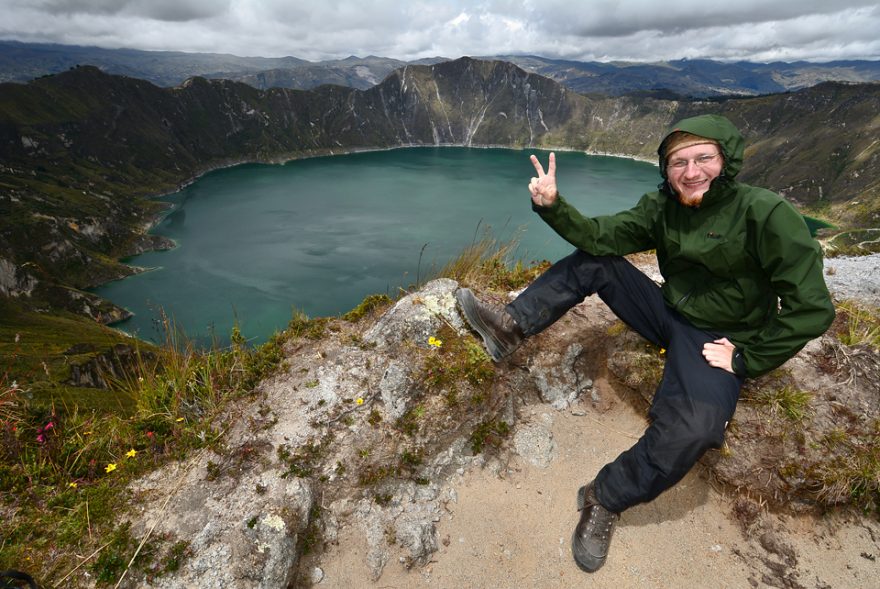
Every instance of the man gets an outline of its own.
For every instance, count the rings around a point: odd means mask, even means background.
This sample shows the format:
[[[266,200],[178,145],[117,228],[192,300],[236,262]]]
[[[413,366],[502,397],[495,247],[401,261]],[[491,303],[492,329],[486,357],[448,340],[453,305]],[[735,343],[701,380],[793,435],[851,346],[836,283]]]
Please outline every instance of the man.
[[[651,500],[683,478],[707,449],[720,447],[727,424],[732,417],[744,379],[766,373],[796,354],[809,340],[822,334],[832,322],[835,311],[823,278],[821,252],[800,214],[777,194],[735,181],[743,160],[744,140],[732,123],[721,116],[705,115],[682,120],[665,136],[658,149],[662,182],[657,192],[645,194],[633,208],[610,216],[584,217],[557,192],[555,155],[551,152],[546,173],[534,155],[530,158],[538,174],[528,183],[534,210],[558,233],[578,250],[555,264],[502,310],[483,304],[466,288],[455,293],[467,321],[481,336],[496,362],[516,350],[527,337],[541,332],[586,297],[596,292],[620,319],[652,343],[667,350],[665,369],[649,410],[650,425],[636,444],[598,472],[594,480],[578,490],[580,518],[573,535],[572,550],[577,566],[591,573],[604,565],[618,514],[631,506]],[[664,283],[658,286],[621,256],[654,248]]]

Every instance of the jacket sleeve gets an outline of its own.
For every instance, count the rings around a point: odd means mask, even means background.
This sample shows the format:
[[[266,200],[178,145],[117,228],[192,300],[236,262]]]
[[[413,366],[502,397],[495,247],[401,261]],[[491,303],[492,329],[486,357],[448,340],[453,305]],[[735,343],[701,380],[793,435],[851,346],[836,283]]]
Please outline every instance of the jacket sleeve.
[[[741,354],[740,371],[744,369],[747,376],[756,377],[781,365],[804,347],[808,341],[821,335],[831,324],[835,315],[834,306],[824,280],[821,247],[810,235],[801,215],[789,203],[781,202],[770,211],[758,240],[757,247],[760,263],[770,281],[771,288],[779,298],[779,310],[756,335],[739,350]]]
[[[624,255],[654,248],[655,242],[652,229],[654,225],[653,218],[658,206],[656,200],[646,195],[631,209],[607,216],[585,217],[560,195],[553,205],[547,207],[533,206],[533,210],[538,213],[545,222],[564,239],[577,248],[594,255]]]

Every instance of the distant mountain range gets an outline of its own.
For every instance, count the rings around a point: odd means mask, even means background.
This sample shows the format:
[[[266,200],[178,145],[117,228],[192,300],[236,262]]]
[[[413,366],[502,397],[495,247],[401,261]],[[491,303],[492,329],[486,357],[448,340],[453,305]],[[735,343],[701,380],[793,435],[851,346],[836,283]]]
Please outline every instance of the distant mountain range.
[[[307,91],[278,88],[259,90],[243,83],[197,77],[170,89],[135,78],[111,75],[87,65],[26,83],[0,83],[0,294],[105,320],[120,317],[120,311],[81,290],[134,271],[117,260],[129,254],[164,245],[160,238],[143,233],[161,207],[148,197],[174,190],[210,169],[246,162],[270,162],[363,149],[441,145],[564,148],[653,159],[662,133],[674,120],[708,111],[726,115],[743,131],[748,144],[743,179],[776,190],[810,211],[851,225],[876,226],[880,213],[880,146],[877,114],[880,110],[880,84],[825,83],[793,93],[739,99],[663,100],[647,96],[602,97],[581,95],[552,80],[506,62],[465,58],[428,65],[405,65],[368,90],[326,85]]]
[[[406,65],[432,65],[449,59],[440,57],[409,62],[373,56],[317,62],[311,62],[293,57],[271,58],[239,56],[220,54],[148,51],[0,41],[0,81],[25,82],[44,75],[57,73],[79,65],[93,65],[106,72],[148,80],[160,86],[176,86],[193,76],[227,79],[242,82],[259,89],[286,88],[308,90],[327,83],[365,90],[379,83],[395,70]],[[582,62],[531,56],[504,55],[480,57],[485,60],[501,60],[513,63],[527,71],[548,77],[579,93],[612,96],[639,94],[661,98],[737,96],[751,96],[797,90],[828,81],[867,82],[880,80],[880,61],[837,61],[825,63],[795,62],[754,63],[746,62],[729,63],[707,60],[681,60],[653,63],[601,62]]]
[[[525,69],[551,78],[580,93],[614,96],[637,93],[651,94],[661,98],[676,95],[680,97],[749,96],[777,93],[803,89],[826,81],[853,82],[880,81],[880,61],[835,61],[826,63],[794,62],[753,63],[745,62],[728,63],[709,60],[680,60],[652,63],[608,63],[555,60],[533,56],[497,56],[492,59],[507,60]]]

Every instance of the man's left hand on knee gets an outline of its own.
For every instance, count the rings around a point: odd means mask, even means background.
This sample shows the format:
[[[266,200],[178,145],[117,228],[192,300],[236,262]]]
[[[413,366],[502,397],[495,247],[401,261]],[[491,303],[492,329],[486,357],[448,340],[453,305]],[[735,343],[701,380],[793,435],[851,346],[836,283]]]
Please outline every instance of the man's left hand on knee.
[[[725,337],[705,344],[703,348],[703,356],[710,366],[722,369],[734,374],[732,361],[735,348],[734,344]]]

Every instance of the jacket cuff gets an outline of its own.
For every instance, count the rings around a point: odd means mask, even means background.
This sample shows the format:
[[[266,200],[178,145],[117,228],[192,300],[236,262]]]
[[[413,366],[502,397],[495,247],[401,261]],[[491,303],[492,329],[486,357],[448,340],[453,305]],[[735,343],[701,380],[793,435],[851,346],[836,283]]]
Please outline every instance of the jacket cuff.
[[[736,375],[744,378],[748,376],[744,358],[743,353],[741,349],[737,347],[734,351],[732,358],[732,366],[733,370]]]
[[[547,206],[541,206],[536,204],[532,200],[532,211],[543,215],[552,212],[558,209],[561,204],[562,199],[562,195],[557,192],[557,198],[551,205]]]

